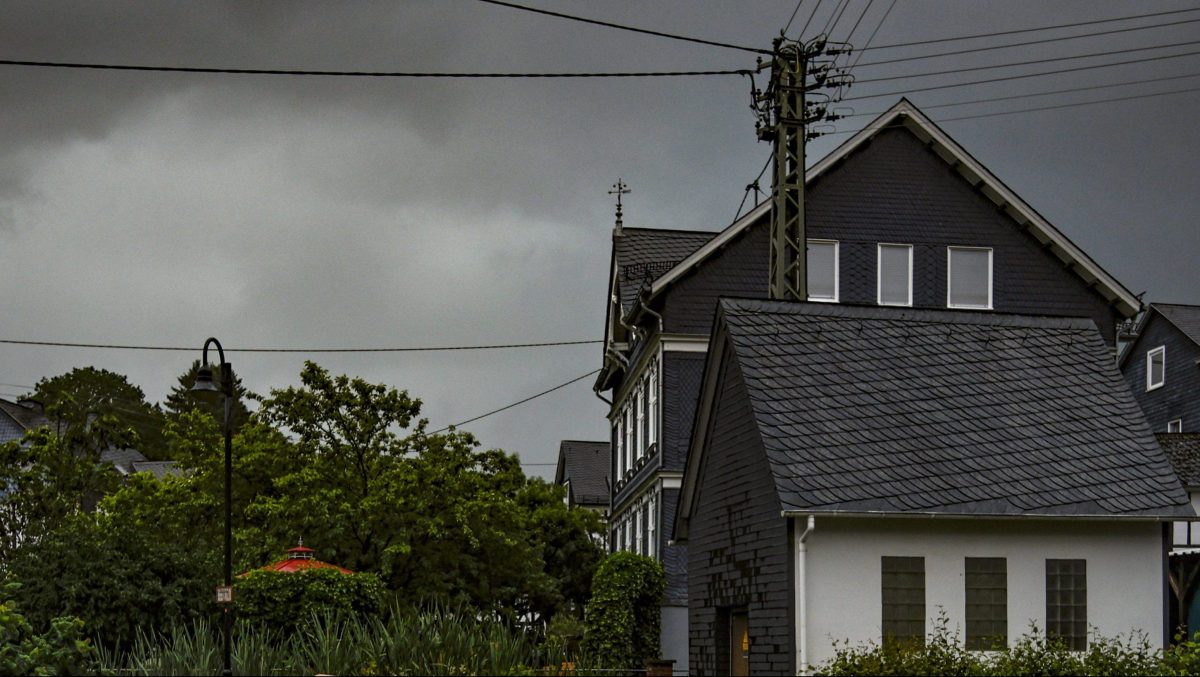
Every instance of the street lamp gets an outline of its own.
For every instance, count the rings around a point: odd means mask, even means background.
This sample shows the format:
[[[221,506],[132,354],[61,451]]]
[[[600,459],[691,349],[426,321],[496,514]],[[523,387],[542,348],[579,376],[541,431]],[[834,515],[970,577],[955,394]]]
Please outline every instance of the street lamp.
[[[221,395],[224,403],[223,429],[224,443],[224,508],[225,516],[224,549],[224,585],[216,589],[216,601],[223,606],[223,675],[232,676],[231,653],[231,637],[233,618],[232,548],[231,523],[232,519],[231,496],[232,462],[231,415],[235,394],[232,366],[225,358],[221,344],[216,338],[208,338],[204,344],[201,363],[191,392],[201,395]],[[210,344],[215,345],[220,359],[220,386],[214,383],[212,369],[207,358]]]

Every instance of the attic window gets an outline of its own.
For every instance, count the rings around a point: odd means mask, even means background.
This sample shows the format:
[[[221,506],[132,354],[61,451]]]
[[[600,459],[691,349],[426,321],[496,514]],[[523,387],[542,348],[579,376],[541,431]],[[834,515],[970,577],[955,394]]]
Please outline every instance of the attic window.
[[[948,267],[947,276],[948,284],[947,307],[952,308],[981,309],[991,309],[993,305],[992,292],[992,249],[975,247],[948,247]]]
[[[1165,346],[1160,346],[1147,352],[1146,361],[1146,390],[1149,391],[1163,386],[1165,381]]]
[[[1167,433],[1182,433],[1182,419],[1178,418],[1168,422],[1167,427]]]
[[[877,287],[877,301],[879,305],[912,306],[912,263],[913,249],[911,245],[891,244],[878,244]]]
[[[831,302],[838,302],[838,279],[839,275],[838,254],[838,242],[830,240],[815,240],[809,239],[807,243],[807,297],[808,301]]]

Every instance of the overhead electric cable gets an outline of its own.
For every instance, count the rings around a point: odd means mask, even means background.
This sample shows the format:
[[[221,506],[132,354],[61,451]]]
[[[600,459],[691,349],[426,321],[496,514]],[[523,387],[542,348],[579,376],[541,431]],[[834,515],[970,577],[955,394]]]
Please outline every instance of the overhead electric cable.
[[[864,4],[864,8],[863,10],[847,35],[845,42],[850,43],[852,42],[853,37],[859,26],[874,3],[874,0],[869,0]]]
[[[452,425],[444,427],[429,434],[437,434],[448,430],[452,427],[457,428],[520,405],[548,394],[587,378],[600,372],[600,368],[574,378],[568,381],[538,393],[499,408]]]
[[[1055,57],[999,64],[995,64],[929,72],[864,79],[856,79],[854,84],[862,84],[925,77],[981,71],[1022,66],[1117,55],[1151,50],[1200,45],[1200,40],[1191,41],[1107,51],[1078,55]]]
[[[133,65],[15,60],[0,60],[0,65],[70,69],[224,74],[251,75],[310,76],[380,78],[463,79],[498,79],[533,78],[556,79],[579,78],[630,78],[735,75],[747,75],[755,72],[749,69],[723,70],[625,72],[558,72],[536,73],[514,72],[431,72],[389,71],[349,71],[191,67]]]
[[[815,0],[813,4],[813,9],[797,37],[799,40],[803,40],[803,36],[807,31],[821,4],[822,0]]]
[[[1200,77],[1200,73],[1191,73],[1187,74],[1095,85],[1052,90],[1048,91],[982,98],[964,101],[936,104],[921,105],[922,110],[927,110],[976,104],[1020,99],[1086,91],[1090,91],[1138,85],[1158,82]],[[841,118],[868,117],[875,117],[882,115],[885,111],[843,114]]]
[[[1174,10],[1121,17],[1022,29],[985,33],[963,36],[958,36],[876,46],[872,47],[864,47],[862,51],[869,49],[885,49],[936,44],[948,42],[1010,35],[1033,32],[1125,21],[1200,11],[1200,7],[1191,9]]]
[[[1200,51],[1194,51],[1180,54],[1159,56],[1102,64],[1075,67],[1042,72],[992,78],[980,80],[906,89],[877,94],[862,95],[851,97],[844,97],[841,102],[893,96],[929,91],[1015,80],[1052,75],[1077,72],[1141,63],[1200,55]]]
[[[973,114],[932,120],[939,124],[947,122],[987,118],[1005,115],[1060,109],[1139,99],[1182,94],[1200,91],[1200,87],[1160,92],[1071,103],[988,113]],[[863,128],[853,130],[841,130],[824,133],[827,136],[859,133]],[[878,130],[905,127],[903,123],[886,125],[878,128]]]
[[[839,0],[825,26],[821,32],[827,36],[830,36],[835,28],[845,10],[848,5],[848,0]]]
[[[786,35],[804,1],[805,0],[798,0],[796,5],[787,23],[781,32],[781,34]]]
[[[1200,19],[1188,19],[1167,23],[1117,29],[1091,33],[1084,33],[1076,35],[1041,39],[944,52],[882,60],[856,64],[856,67],[864,68],[882,65],[886,65],[904,62],[1003,49],[1071,40],[1117,34],[1141,30],[1176,26],[1186,24],[1200,22]]]
[[[17,384],[7,383],[0,383],[0,386],[6,387],[31,389],[35,387],[28,385]]]
[[[602,343],[603,340],[575,340],[567,341],[528,343],[419,347],[347,348],[225,348],[225,352],[256,353],[387,353],[410,352],[461,351],[501,349],[534,348]],[[196,347],[79,343],[0,339],[0,344],[77,348],[154,351],[196,351]]]
[[[852,71],[861,60],[866,50],[870,49],[870,45],[896,5],[897,0],[892,0],[884,14],[869,37],[863,48],[855,51],[858,52],[853,63],[851,65],[850,70]]]
[[[668,33],[597,20],[541,9],[499,0],[478,0],[484,3],[565,19],[611,28],[705,45],[734,49],[756,53],[770,54],[769,50],[713,41]]]

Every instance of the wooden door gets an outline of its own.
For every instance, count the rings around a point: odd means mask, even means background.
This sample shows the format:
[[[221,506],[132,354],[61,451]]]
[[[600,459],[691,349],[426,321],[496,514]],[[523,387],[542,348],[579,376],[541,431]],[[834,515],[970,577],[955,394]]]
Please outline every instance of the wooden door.
[[[730,670],[729,674],[735,677],[745,677],[749,675],[749,653],[750,641],[748,633],[748,614],[744,611],[732,613],[730,617],[730,645],[729,649],[730,661]]]

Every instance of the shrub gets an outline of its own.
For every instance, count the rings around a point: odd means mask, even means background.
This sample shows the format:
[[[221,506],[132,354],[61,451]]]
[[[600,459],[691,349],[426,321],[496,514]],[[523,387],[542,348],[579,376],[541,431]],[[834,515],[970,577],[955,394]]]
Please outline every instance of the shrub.
[[[83,673],[91,664],[97,652],[88,640],[82,638],[83,622],[73,616],[53,619],[48,633],[41,635],[35,634],[30,624],[20,612],[15,602],[5,599],[0,605],[0,675],[60,675]],[[10,598],[17,586],[9,582],[0,590],[5,598]]]
[[[665,576],[661,564],[654,559],[628,552],[618,552],[609,556],[599,567],[592,583],[592,597],[586,607],[583,652],[595,667],[605,669],[640,669],[646,660],[659,657],[661,625],[660,607],[665,590]]]
[[[285,634],[293,632],[316,616],[335,615],[364,616],[377,614],[383,606],[384,586],[377,576],[369,573],[344,574],[334,569],[310,569],[297,572],[284,572],[257,570],[244,575],[236,584],[236,616],[252,624],[262,625]]]

